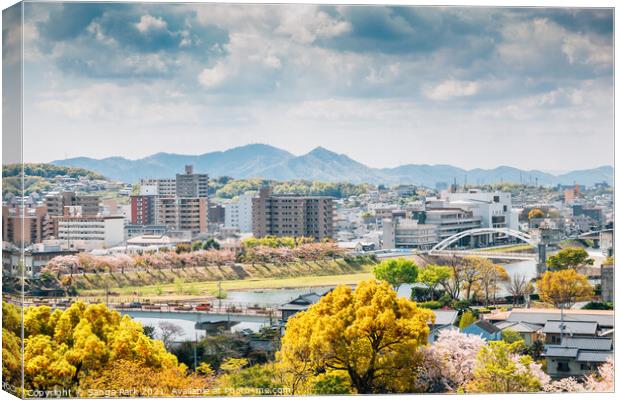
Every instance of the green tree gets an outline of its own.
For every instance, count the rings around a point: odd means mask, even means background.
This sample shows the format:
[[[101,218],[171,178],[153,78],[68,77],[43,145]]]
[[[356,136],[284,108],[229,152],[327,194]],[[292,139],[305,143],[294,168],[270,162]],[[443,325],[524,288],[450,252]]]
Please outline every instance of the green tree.
[[[437,286],[441,284],[450,278],[452,271],[450,267],[446,266],[442,266],[430,264],[420,270],[418,276],[418,282],[422,283],[428,287],[430,292],[431,300],[434,300],[434,296],[435,292]]]
[[[459,323],[459,327],[461,330],[472,324],[477,321],[477,319],[474,314],[471,310],[466,310],[461,316]]]
[[[510,344],[523,340],[520,334],[516,331],[512,329],[508,328],[502,331],[502,340]]]
[[[412,284],[416,282],[419,268],[416,264],[409,260],[402,258],[398,258],[396,259],[389,259],[383,261],[374,267],[373,272],[377,279],[387,282],[397,291],[402,284]]]
[[[558,270],[570,268],[577,268],[594,264],[594,260],[590,258],[586,250],[578,247],[568,247],[561,250],[556,254],[549,257],[546,262],[547,266],[552,270]]]
[[[311,393],[321,395],[352,394],[353,390],[345,373],[341,371],[333,371],[335,372],[320,374],[314,378],[311,389]]]
[[[503,341],[492,341],[487,346],[483,346],[477,355],[473,372],[474,378],[466,387],[467,392],[491,393],[532,392],[540,391],[543,386],[550,381],[539,365],[534,362],[530,356],[518,356],[514,351],[514,346]]]

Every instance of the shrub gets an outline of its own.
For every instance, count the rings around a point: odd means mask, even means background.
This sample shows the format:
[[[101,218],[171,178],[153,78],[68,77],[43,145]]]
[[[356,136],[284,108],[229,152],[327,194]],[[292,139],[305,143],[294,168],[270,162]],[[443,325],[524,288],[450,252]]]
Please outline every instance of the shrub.
[[[614,309],[613,304],[612,302],[602,302],[592,301],[588,303],[581,309],[590,310],[612,310]]]
[[[427,302],[423,302],[417,303],[418,306],[423,308],[434,309],[438,309],[442,307],[441,303],[438,301],[425,301]]]

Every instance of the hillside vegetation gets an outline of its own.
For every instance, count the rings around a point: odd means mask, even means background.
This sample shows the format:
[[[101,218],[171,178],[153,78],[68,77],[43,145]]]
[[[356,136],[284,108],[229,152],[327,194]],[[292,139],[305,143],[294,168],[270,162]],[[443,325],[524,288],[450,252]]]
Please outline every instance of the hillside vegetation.
[[[86,169],[75,167],[56,166],[56,165],[40,163],[27,163],[23,165],[24,173],[24,194],[28,195],[34,192],[39,192],[49,190],[51,186],[49,179],[62,175],[66,175],[72,178],[105,179],[102,175]],[[3,166],[2,171],[2,187],[3,195],[11,193],[17,196],[22,196],[21,177],[22,164],[8,164]]]

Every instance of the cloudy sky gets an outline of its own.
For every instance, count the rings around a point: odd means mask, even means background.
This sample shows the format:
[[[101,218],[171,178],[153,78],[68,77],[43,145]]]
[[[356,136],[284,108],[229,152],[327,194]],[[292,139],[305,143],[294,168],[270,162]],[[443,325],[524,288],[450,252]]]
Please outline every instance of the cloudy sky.
[[[25,161],[46,161],[77,156],[138,158],[159,152],[198,154],[253,143],[267,143],[300,155],[320,145],[374,167],[388,167],[408,163],[450,164],[467,168],[505,166],[555,171],[594,167],[613,163],[613,19],[612,10],[471,8],[356,7],[178,4],[61,4],[25,3]]]

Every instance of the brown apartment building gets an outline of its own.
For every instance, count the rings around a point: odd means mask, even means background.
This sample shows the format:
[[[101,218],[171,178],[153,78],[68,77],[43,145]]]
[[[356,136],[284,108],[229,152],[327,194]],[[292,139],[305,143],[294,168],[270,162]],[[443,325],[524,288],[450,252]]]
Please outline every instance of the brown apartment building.
[[[20,206],[14,207],[3,205],[2,210],[3,225],[2,240],[20,246],[26,246],[40,242],[51,235],[47,213],[47,207],[43,205],[32,208],[28,206],[24,208]]]
[[[274,236],[313,237],[318,240],[333,237],[334,231],[334,205],[332,197],[318,196],[274,195],[271,188],[260,188],[258,197],[252,199],[252,225],[254,237]]]

